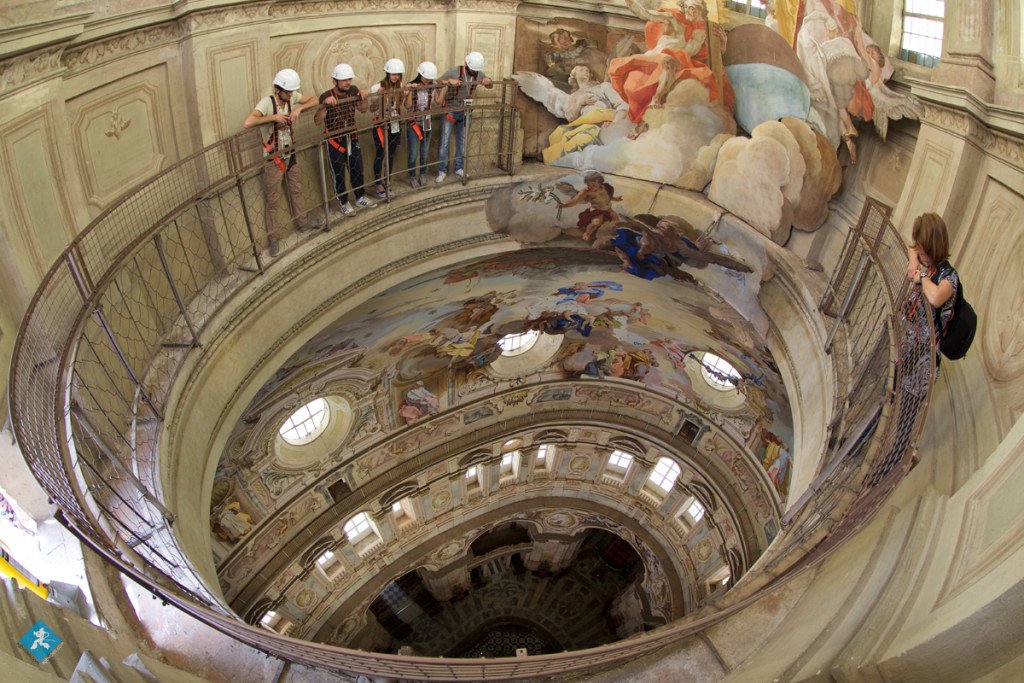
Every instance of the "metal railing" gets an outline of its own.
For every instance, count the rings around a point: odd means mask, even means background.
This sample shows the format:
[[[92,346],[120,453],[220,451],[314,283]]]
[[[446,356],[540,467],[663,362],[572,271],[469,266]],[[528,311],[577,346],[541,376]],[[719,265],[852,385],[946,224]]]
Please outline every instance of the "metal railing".
[[[275,161],[266,158],[260,131],[247,130],[193,154],[132,189],[99,216],[74,240],[46,275],[28,309],[13,358],[11,379],[12,419],[19,445],[41,484],[72,525],[104,548],[146,568],[152,580],[229,613],[181,552],[170,528],[174,517],[163,504],[158,470],[157,435],[174,366],[190,349],[201,345],[206,324],[231,296],[263,272],[267,266],[263,169]],[[431,115],[438,135],[447,116],[463,120],[467,134],[464,176],[453,180],[515,172],[518,112],[512,104],[517,86],[512,80],[477,89],[472,106],[452,101],[413,116],[388,110],[383,97],[343,100],[338,107],[365,107],[351,127],[325,132],[313,114],[300,117],[294,126],[294,139],[308,142],[278,152],[284,164],[298,164],[306,181],[299,197],[303,207],[279,203],[278,225],[302,224],[317,215],[328,228],[342,218],[324,138],[346,138],[352,151],[361,146],[365,182],[349,189],[375,195],[375,144],[382,145],[385,202],[412,189],[385,182],[406,170],[403,164],[391,168],[390,135],[377,135],[382,126],[396,125],[403,133],[414,117],[420,125]],[[428,168],[437,168],[437,134]],[[453,138],[451,161],[454,166],[456,146]]]
[[[14,352],[10,389],[13,426],[21,449],[42,486],[61,510],[60,518],[83,541],[153,593],[213,627],[276,657],[352,673],[379,674],[426,680],[470,680],[548,676],[631,660],[689,636],[743,608],[762,593],[740,597],[711,615],[688,619],[626,641],[584,651],[515,659],[475,660],[403,657],[349,650],[292,639],[244,624],[202,580],[172,534],[173,514],[164,507],[158,471],[158,432],[173,374],[190,350],[203,344],[209,321],[228,300],[267,268],[261,177],[267,159],[257,134],[248,130],[195,153],[128,192],[75,239],[45,277],[28,310]],[[787,519],[786,530],[769,551],[772,580],[784,579],[800,561],[816,555],[862,523],[880,498],[906,472],[927,404],[934,352],[927,306],[905,285],[902,243],[881,206],[869,201],[858,227],[852,231],[821,308],[837,322],[827,344],[842,378],[825,470],[807,497]],[[492,91],[477,89],[472,107],[441,107],[435,116],[470,114],[465,177],[515,173],[519,119],[514,105],[515,83],[505,81]],[[319,215],[330,228],[341,221],[322,130],[310,115],[296,122],[295,138],[309,141],[290,150],[306,179],[301,207],[281,206],[281,225]],[[411,116],[389,111],[379,97],[351,128],[330,133],[361,141],[367,192],[374,194],[373,172],[365,172],[379,127],[397,123],[403,131]],[[379,140],[388,177],[401,176],[405,166],[391,168],[388,130]],[[385,185],[384,202],[400,193],[420,191]]]

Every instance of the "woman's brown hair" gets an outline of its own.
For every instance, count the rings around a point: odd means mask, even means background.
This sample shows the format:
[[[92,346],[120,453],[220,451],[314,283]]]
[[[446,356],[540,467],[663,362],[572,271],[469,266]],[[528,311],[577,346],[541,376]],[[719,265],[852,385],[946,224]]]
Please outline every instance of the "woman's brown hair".
[[[919,245],[934,265],[940,264],[949,257],[949,243],[947,230],[944,220],[935,213],[924,213],[916,218],[913,223],[912,236],[915,245]]]

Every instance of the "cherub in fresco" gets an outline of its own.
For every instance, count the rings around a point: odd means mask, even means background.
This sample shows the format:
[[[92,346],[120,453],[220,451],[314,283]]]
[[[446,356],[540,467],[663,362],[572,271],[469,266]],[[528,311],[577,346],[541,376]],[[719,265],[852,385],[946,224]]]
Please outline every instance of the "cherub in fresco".
[[[436,396],[427,389],[422,382],[417,382],[417,385],[408,391],[398,412],[400,417],[404,419],[407,425],[411,425],[423,418],[438,412],[439,408],[439,402]]]
[[[690,223],[681,217],[673,216],[658,217],[648,214],[640,214],[634,218],[621,217],[615,225],[615,234],[607,241],[594,246],[600,249],[610,249],[619,257],[626,272],[648,280],[667,275],[683,281],[696,282],[690,275],[680,270],[682,265],[698,269],[714,264],[734,271],[746,273],[752,272],[752,268],[745,263],[711,248],[719,246],[717,242],[705,235],[699,235]]]
[[[602,173],[590,172],[584,175],[585,186],[572,198],[558,204],[559,209],[575,206],[582,201],[589,204],[590,208],[580,213],[577,226],[584,230],[582,238],[589,241],[602,225],[613,222],[619,219],[619,215],[612,209],[612,202],[622,202],[622,197],[614,196],[614,188],[606,182]]]
[[[724,96],[719,91],[715,75],[709,64],[708,25],[703,16],[705,9],[703,0],[684,0],[676,7],[661,7],[661,0],[626,0],[627,6],[639,17],[647,20],[645,31],[647,52],[639,55],[612,59],[608,69],[608,79],[622,98],[629,106],[629,116],[636,126],[629,137],[636,138],[647,129],[643,118],[647,109],[662,107],[671,89],[680,81],[686,79],[696,79],[708,89],[710,102],[721,101],[732,112],[733,94],[725,75],[721,74]],[[711,25],[719,42],[719,49],[724,52],[726,35],[719,25]]]

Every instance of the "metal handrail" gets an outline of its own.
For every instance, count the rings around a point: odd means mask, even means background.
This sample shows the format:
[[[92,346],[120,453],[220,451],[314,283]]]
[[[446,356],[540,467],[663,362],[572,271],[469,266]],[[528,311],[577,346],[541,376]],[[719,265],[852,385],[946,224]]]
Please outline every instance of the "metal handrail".
[[[171,380],[150,374],[156,355],[177,354],[178,361],[202,341],[207,322],[226,301],[265,270],[256,183],[265,158],[255,132],[246,130],[195,153],[126,192],[74,239],[46,275],[28,308],[14,351],[10,389],[12,421],[19,446],[40,483],[60,509],[59,518],[90,547],[155,594],[215,628],[268,653],[317,667],[429,680],[463,680],[546,676],[631,660],[693,634],[741,610],[862,525],[884,495],[906,473],[922,425],[934,371],[934,343],[927,304],[912,298],[892,251],[902,252],[902,242],[881,205],[869,201],[858,226],[851,232],[821,310],[840,314],[828,348],[847,381],[835,411],[827,477],[817,483],[806,504],[787,517],[787,527],[747,578],[762,577],[756,589],[744,592],[743,583],[719,600],[716,613],[699,615],[634,638],[590,650],[509,660],[458,660],[380,655],[295,640],[244,624],[205,584],[177,544],[156,474],[157,440],[153,432],[162,418],[162,394],[152,387]],[[515,174],[518,113],[514,106],[515,83],[502,81],[491,96],[479,89],[470,111],[474,119],[467,156],[468,175]],[[311,141],[294,149],[299,163],[323,170],[324,132],[312,130],[309,117],[300,121],[296,137]],[[329,219],[331,198],[321,181],[321,211]],[[368,138],[377,122],[357,126],[351,133]],[[832,310],[833,301],[847,301],[842,311]]]

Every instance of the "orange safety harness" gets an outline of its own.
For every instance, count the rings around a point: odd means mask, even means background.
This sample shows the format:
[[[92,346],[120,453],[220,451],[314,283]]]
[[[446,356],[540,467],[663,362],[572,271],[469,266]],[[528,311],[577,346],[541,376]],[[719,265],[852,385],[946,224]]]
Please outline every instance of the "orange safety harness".
[[[394,89],[390,88],[385,88],[382,84],[379,91],[382,97],[382,110],[387,109],[388,107],[389,97],[391,100],[390,106],[393,111],[397,111],[397,105],[393,98],[395,96],[393,92],[388,93]],[[385,146],[385,133],[384,128],[385,124],[382,120],[381,124],[375,127],[375,132],[378,140],[381,146]]]
[[[433,94],[434,86],[421,85],[420,87],[426,89],[427,93],[427,100],[424,106],[420,109],[420,104],[418,100],[418,92],[414,92],[412,101],[413,103],[412,112],[425,112],[429,110]],[[422,126],[414,117],[410,122],[410,126],[419,141],[424,141],[424,132]],[[429,113],[425,115],[429,118]]]
[[[288,167],[281,158],[279,152],[279,142],[278,129],[280,125],[285,125],[289,132],[289,139],[292,139],[292,126],[289,118],[289,124],[279,124],[275,121],[273,125],[273,131],[267,140],[262,142],[264,148],[268,153],[273,161],[283,173],[287,173]],[[276,91],[271,97],[272,106],[274,115],[278,114]],[[291,100],[287,101],[287,112],[290,118],[291,110]]]
[[[328,144],[340,153],[347,153],[347,148],[332,137],[327,137],[326,140]],[[341,95],[338,91],[336,86],[332,88],[332,92],[335,96],[336,99],[340,101],[342,99]],[[325,134],[330,135],[330,129],[325,127]],[[337,107],[341,105],[333,105]]]

